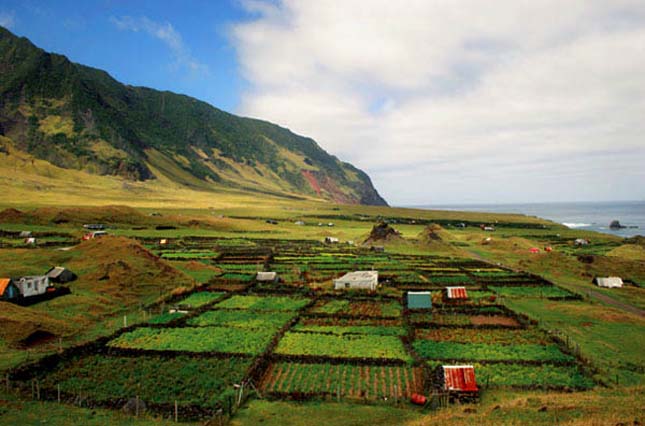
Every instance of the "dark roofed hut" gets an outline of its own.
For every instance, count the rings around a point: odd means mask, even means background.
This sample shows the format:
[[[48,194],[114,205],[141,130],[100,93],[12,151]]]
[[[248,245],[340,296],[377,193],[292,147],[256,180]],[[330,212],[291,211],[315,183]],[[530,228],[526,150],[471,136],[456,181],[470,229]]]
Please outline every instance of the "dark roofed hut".
[[[60,283],[65,283],[73,281],[77,279],[77,275],[68,269],[60,266],[56,266],[47,271],[46,275],[51,282]]]

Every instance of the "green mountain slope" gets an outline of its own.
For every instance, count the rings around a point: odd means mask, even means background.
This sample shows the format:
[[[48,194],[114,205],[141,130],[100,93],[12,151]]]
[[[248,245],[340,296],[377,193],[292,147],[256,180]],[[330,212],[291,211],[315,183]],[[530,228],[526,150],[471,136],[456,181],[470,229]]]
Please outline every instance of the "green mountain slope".
[[[19,38],[0,26],[0,135],[10,139],[14,148],[63,168],[81,170],[100,175],[113,175],[136,181],[164,178],[194,189],[211,190],[231,188],[288,196],[310,196],[351,204],[386,205],[365,173],[327,153],[312,139],[300,136],[269,122],[235,116],[190,97],[146,88],[123,85],[103,71],[70,62],[65,56],[48,53],[38,48],[25,38]]]

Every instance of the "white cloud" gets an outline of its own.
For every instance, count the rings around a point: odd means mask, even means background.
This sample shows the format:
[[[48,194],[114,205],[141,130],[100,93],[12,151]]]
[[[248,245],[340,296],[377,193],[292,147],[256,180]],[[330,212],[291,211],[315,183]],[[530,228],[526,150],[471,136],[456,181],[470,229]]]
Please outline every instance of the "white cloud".
[[[386,199],[396,203],[479,201],[527,201],[561,199],[645,198],[633,181],[645,177],[642,166],[645,161],[645,30],[645,3],[638,1],[558,0],[450,1],[400,1],[372,0],[343,2],[327,0],[308,1],[286,0],[278,3],[243,2],[255,17],[234,27],[231,34],[249,90],[243,95],[240,113],[274,121],[317,140],[325,149],[368,171]]]
[[[0,11],[0,26],[4,27],[8,29],[13,29],[15,25],[15,13],[13,12],[4,12]]]
[[[170,49],[175,61],[175,65],[187,68],[190,72],[208,72],[207,66],[197,61],[190,53],[181,36],[169,22],[161,23],[153,21],[146,17],[134,18],[130,16],[124,16],[119,18],[111,17],[109,21],[120,30],[138,32],[143,32],[163,42]]]

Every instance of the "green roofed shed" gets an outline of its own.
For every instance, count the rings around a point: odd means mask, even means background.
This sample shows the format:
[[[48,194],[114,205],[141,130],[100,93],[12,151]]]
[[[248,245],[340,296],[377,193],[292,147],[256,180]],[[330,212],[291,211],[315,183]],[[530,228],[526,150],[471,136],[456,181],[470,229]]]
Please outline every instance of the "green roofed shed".
[[[427,291],[421,292],[407,292],[407,305],[408,309],[432,309],[432,303],[431,292]]]

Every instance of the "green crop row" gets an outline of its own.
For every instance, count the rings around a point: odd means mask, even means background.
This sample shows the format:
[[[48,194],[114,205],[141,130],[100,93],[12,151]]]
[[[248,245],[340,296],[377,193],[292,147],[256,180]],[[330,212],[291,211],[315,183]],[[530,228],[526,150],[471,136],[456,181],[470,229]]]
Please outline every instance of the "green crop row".
[[[226,293],[220,292],[197,292],[192,294],[186,298],[178,302],[183,305],[189,305],[194,308],[202,306],[212,302],[220,298],[220,297]]]
[[[258,312],[247,310],[230,310],[219,309],[208,311],[188,321],[188,325],[201,326],[220,326],[251,329],[267,329],[278,330],[295,316],[295,312]]]
[[[350,326],[317,325],[310,325],[298,324],[292,329],[295,331],[302,331],[320,333],[339,335],[338,336],[356,334],[375,335],[392,336],[401,336],[406,335],[406,331],[401,327],[373,326],[368,325]]]
[[[308,304],[310,300],[302,297],[270,296],[236,295],[216,305],[217,308],[234,309],[245,309],[263,311],[295,311],[300,309]]]
[[[92,355],[87,357],[73,359],[59,366],[41,379],[41,387],[55,393],[60,385],[61,392],[73,395],[82,394],[97,402],[106,402],[118,400],[125,400],[137,397],[144,401],[161,404],[172,404],[175,400],[181,405],[195,405],[212,409],[226,401],[228,396],[233,394],[233,384],[238,383],[243,377],[250,364],[250,360],[231,357],[226,359],[199,359],[183,356],[170,358],[153,356],[133,357],[111,357]]]
[[[371,317],[400,317],[402,313],[402,307],[398,302],[390,300],[378,301],[361,301],[339,300],[334,300],[324,301],[312,308],[311,312],[315,313],[336,314]]]
[[[223,327],[187,327],[185,328],[138,328],[132,331],[128,332],[109,342],[108,346],[117,348],[130,349],[199,352],[241,353],[255,355],[264,351],[271,339],[275,331],[270,329],[246,329]]]
[[[568,291],[555,286],[527,287],[518,287],[502,286],[500,287],[492,286],[487,287],[497,293],[497,294],[508,297],[527,297],[538,298],[561,297],[567,297],[574,295]]]
[[[185,314],[177,312],[173,313],[164,313],[156,316],[152,318],[148,321],[148,323],[153,324],[165,324],[170,322],[178,318],[182,318]]]
[[[396,359],[406,361],[411,361],[411,357],[406,352],[400,339],[394,336],[358,335],[332,335],[308,333],[288,332],[280,341],[276,350],[277,354],[314,356],[340,358],[362,358],[385,359]]]
[[[539,365],[503,364],[475,364],[476,378],[480,386],[484,384],[495,386],[531,386],[564,387],[582,389],[588,389],[594,387],[594,382],[590,378],[583,375],[577,367],[571,366],[556,366],[547,364]]]
[[[464,360],[471,361],[483,360],[488,361],[514,360],[521,361],[566,362],[573,361],[574,358],[561,352],[558,346],[554,345],[520,344],[508,345],[476,343],[438,342],[426,340],[418,340],[413,343],[413,346],[419,355],[428,359]]]
[[[421,339],[439,341],[467,343],[502,344],[506,345],[519,344],[544,344],[548,343],[547,336],[542,332],[536,329],[483,329],[461,328],[431,328],[429,329],[420,329],[416,330],[416,338]]]

